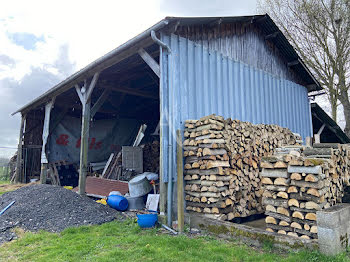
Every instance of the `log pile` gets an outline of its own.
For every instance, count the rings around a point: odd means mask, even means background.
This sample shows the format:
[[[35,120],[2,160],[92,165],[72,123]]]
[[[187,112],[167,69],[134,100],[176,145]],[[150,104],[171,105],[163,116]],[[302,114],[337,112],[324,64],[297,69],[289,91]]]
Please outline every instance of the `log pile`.
[[[263,196],[263,202],[265,206],[266,222],[267,231],[273,232],[277,232],[281,234],[290,234],[291,231],[289,230],[292,219],[290,210],[288,205],[289,195],[288,190],[288,186],[290,183],[290,175],[287,171],[287,164],[283,161],[270,162],[272,163],[262,162],[261,165],[262,169],[261,174],[263,189],[264,189]]]
[[[340,145],[335,148],[321,147],[320,145],[313,148],[288,148],[276,149],[276,153],[273,157],[263,158],[261,165],[262,169],[261,174],[264,191],[263,196],[263,201],[265,208],[267,231],[290,235],[307,239],[313,238],[317,238],[317,233],[316,212],[341,202],[344,194],[344,189],[345,185],[349,185],[349,178],[348,173],[350,169],[349,162],[349,150],[348,146]],[[283,187],[281,183],[275,183],[276,179],[284,177]],[[272,185],[275,190],[272,192]],[[277,184],[281,188],[276,188]]]
[[[261,201],[262,194],[261,179],[259,173],[260,160],[264,156],[270,156],[276,147],[284,145],[294,144],[298,141],[295,136],[290,130],[274,125],[255,125],[237,120],[225,119],[221,116],[211,115],[197,120],[189,120],[185,121],[184,144],[185,165],[184,169],[186,184],[185,189],[187,205],[187,210],[201,213],[205,213],[214,218],[225,220],[231,220],[238,217],[244,217],[263,212],[263,207]]]
[[[148,172],[159,173],[159,169],[160,145],[159,141],[156,140],[154,141],[140,146],[143,148],[143,166],[144,172]]]

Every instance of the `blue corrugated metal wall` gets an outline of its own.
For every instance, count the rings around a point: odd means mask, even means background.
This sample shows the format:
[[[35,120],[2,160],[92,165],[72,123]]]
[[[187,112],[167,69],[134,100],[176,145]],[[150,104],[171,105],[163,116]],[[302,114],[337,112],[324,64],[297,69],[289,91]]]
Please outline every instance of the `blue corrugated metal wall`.
[[[167,177],[169,173],[176,179],[176,129],[183,129],[184,121],[188,119],[196,119],[214,113],[225,117],[254,123],[275,124],[289,128],[294,132],[301,134],[303,138],[312,135],[311,112],[306,88],[288,80],[280,79],[262,71],[237,61],[228,58],[216,51],[209,51],[202,46],[187,39],[172,34],[171,36],[161,35],[162,40],[172,49],[170,54],[163,50],[161,54],[161,85],[160,89],[161,115],[161,167],[165,182],[169,181]]]

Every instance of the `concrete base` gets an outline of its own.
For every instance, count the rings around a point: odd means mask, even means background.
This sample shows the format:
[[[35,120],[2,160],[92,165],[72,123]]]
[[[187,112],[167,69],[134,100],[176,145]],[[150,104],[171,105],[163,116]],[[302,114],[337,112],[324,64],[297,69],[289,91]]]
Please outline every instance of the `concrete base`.
[[[204,230],[206,230],[223,238],[235,240],[239,240],[247,244],[259,247],[263,246],[264,242],[268,242],[272,243],[276,247],[284,249],[293,249],[293,250],[306,248],[311,249],[318,248],[317,240],[308,240],[280,234],[268,232],[263,229],[250,227],[250,226],[239,224],[208,218],[203,215],[199,214],[185,213],[185,223],[189,224],[191,228],[192,227]]]
[[[345,251],[349,245],[350,227],[350,204],[341,203],[343,204],[338,204],[330,208],[317,212],[317,216],[318,236],[319,246],[321,253],[328,255],[335,255]]]

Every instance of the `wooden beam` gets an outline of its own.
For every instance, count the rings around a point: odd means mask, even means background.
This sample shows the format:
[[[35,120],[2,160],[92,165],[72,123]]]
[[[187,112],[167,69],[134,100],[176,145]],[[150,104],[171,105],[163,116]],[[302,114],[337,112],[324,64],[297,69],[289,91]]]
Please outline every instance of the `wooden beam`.
[[[141,57],[148,65],[159,78],[160,76],[160,67],[158,63],[154,60],[152,56],[151,56],[142,48],[140,48],[138,52],[138,53]]]
[[[323,124],[319,130],[318,129],[317,135],[321,135],[321,134],[326,126],[326,124]]]
[[[110,94],[111,90],[105,89],[101,96],[98,99],[91,109],[91,118],[95,117],[94,116],[98,111],[104,103],[108,98],[109,94]]]
[[[121,93],[125,93],[131,95],[143,97],[153,99],[159,100],[159,95],[154,95],[147,92],[142,91],[130,88],[124,87],[105,87],[113,91],[119,92]]]
[[[94,75],[94,73],[103,71],[104,70],[135,54],[142,47],[147,47],[154,44],[153,40],[149,37],[141,40],[131,47],[129,47],[125,50],[121,50],[119,54],[114,56],[107,59],[103,57],[94,62],[87,66],[83,73],[79,74],[77,73],[62,82],[62,83],[48,91],[36,99],[29,105],[18,110],[14,114],[21,111],[26,112],[48,101],[52,98],[70,89],[77,84],[81,83],[83,80],[88,78]],[[121,47],[118,48],[121,49]]]
[[[184,187],[183,166],[183,158],[182,139],[181,130],[177,130],[177,195],[178,205],[177,203],[178,211],[178,229],[181,234],[184,230]]]
[[[75,87],[76,91],[81,102],[82,104],[84,102],[84,98],[80,88],[78,84],[76,84]]]
[[[100,73],[98,72],[96,73],[95,73],[88,89],[86,92],[87,92],[86,97],[87,100],[90,100],[91,99],[91,95],[96,85]]]
[[[40,180],[41,184],[46,184],[47,168],[48,160],[46,154],[46,150],[45,152],[48,137],[49,135],[49,127],[51,110],[52,110],[54,104],[55,98],[53,98],[50,102],[45,105],[45,114],[43,128],[42,137],[42,141],[41,160],[41,167]]]
[[[22,178],[22,154],[23,138],[26,115],[22,115],[21,119],[20,132],[19,137],[19,141],[17,155],[16,172],[14,181],[17,183],[22,182],[21,180]]]

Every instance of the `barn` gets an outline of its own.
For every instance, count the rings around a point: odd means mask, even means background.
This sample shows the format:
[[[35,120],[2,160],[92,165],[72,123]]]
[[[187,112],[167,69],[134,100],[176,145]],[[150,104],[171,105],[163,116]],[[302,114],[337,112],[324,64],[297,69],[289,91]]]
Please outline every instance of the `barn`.
[[[167,17],[145,31],[103,56],[69,77],[14,113],[21,113],[22,119],[19,140],[18,166],[15,180],[26,182],[32,176],[45,173],[48,164],[63,160],[79,164],[79,179],[80,193],[85,193],[85,181],[90,163],[106,160],[111,153],[120,150],[121,146],[131,145],[141,125],[147,124],[144,141],[158,140],[160,144],[159,166],[160,180],[160,211],[165,212],[167,206],[173,206],[173,183],[176,179],[177,166],[176,149],[176,130],[183,130],[185,119],[197,119],[205,115],[214,114],[254,123],[275,124],[286,127],[305,138],[313,136],[310,105],[307,93],[321,90],[320,86],[291,45],[270,17],[266,15],[261,15],[234,17]],[[166,210],[171,213],[171,207]]]

